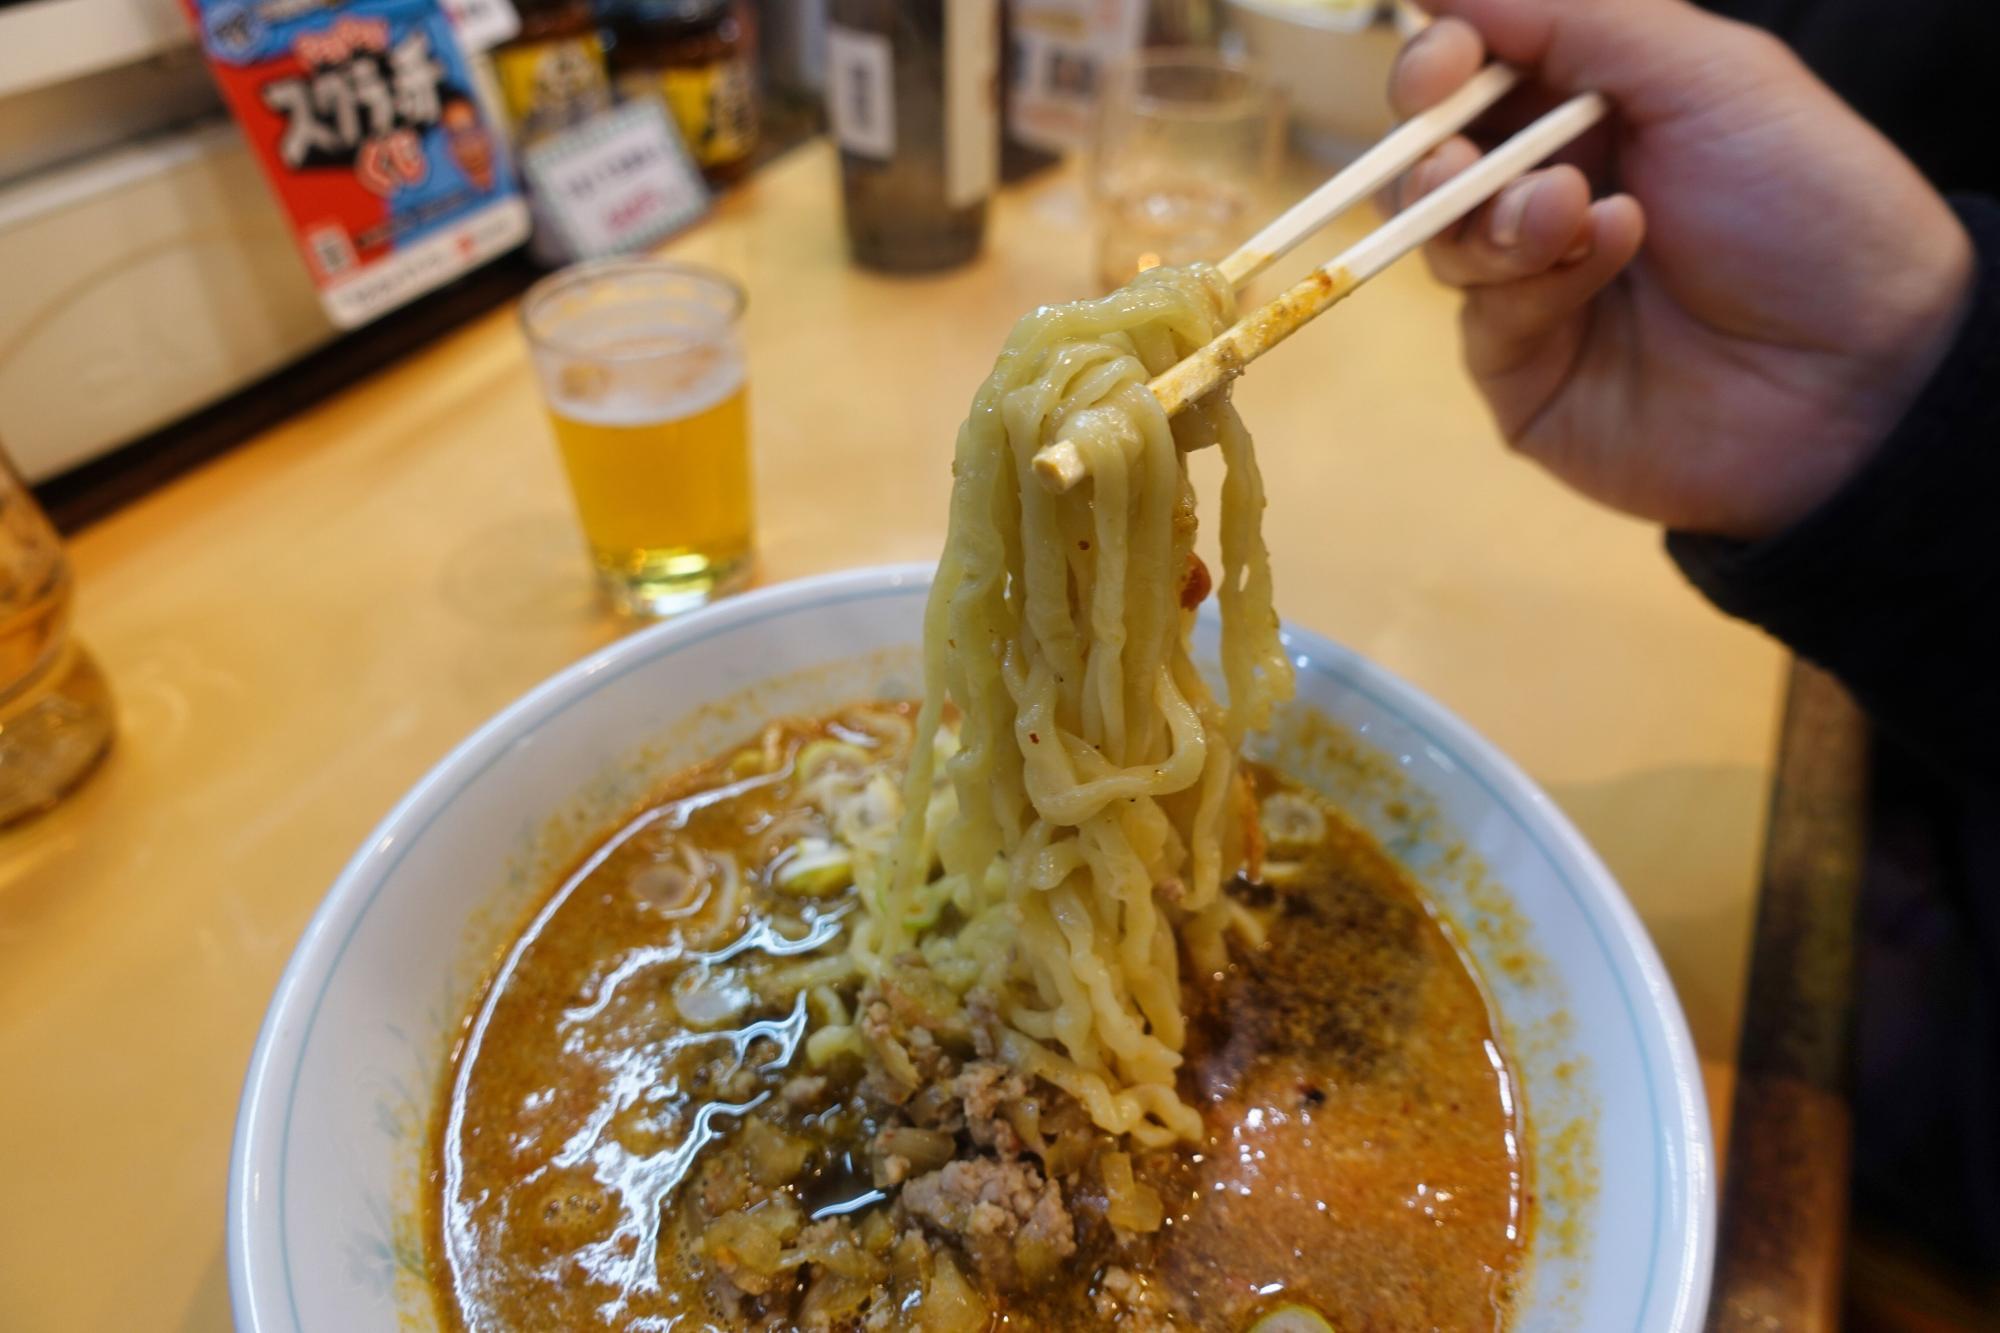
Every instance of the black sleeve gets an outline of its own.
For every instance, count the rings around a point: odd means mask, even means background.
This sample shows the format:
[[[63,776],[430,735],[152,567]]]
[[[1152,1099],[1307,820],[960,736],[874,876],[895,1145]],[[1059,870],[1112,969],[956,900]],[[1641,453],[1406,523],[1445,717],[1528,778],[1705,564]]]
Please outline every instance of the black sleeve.
[[[1912,408],[1868,465],[1820,508],[1778,536],[1751,545],[1681,532],[1668,535],[1668,550],[1690,580],[1723,610],[1760,626],[1841,678],[1879,723],[1949,769],[1973,778],[2000,779],[2000,202],[1956,198],[1954,206],[1973,237],[1980,263],[1972,303],[1957,341]]]
[[[2000,153],[1994,152],[1991,86],[2000,64],[2000,5],[1991,0],[1698,0],[1713,11],[1763,27],[1788,43],[1817,75],[1912,158],[1940,191],[2000,194]]]

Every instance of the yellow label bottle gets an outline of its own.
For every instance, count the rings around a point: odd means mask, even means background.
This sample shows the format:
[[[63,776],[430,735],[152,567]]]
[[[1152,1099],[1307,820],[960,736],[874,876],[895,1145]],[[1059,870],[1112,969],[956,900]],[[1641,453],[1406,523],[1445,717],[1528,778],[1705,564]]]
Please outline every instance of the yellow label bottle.
[[[621,92],[627,96],[656,96],[666,104],[693,158],[711,180],[732,180],[747,168],[757,145],[759,128],[757,96],[748,35],[737,5],[728,0],[626,0],[611,13],[610,26],[613,37],[611,64]]]
[[[605,50],[588,0],[534,0],[520,5],[522,28],[518,36],[494,50],[491,60],[516,143],[522,144],[579,122],[612,103]]]

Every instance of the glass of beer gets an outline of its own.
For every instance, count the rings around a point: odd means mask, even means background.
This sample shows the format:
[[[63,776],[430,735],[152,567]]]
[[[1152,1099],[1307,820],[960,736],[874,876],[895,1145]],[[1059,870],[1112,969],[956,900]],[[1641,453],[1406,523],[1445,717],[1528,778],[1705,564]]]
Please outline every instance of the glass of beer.
[[[4,453],[0,453],[0,826],[49,809],[89,775],[110,746],[114,728],[112,698],[99,670],[70,634],[71,573],[57,534]]]
[[[618,610],[638,616],[663,616],[700,605],[747,582],[754,556],[745,358],[738,331],[746,295],[727,275],[694,265],[639,259],[583,263],[542,279],[523,300],[522,317],[581,524],[602,585]]]

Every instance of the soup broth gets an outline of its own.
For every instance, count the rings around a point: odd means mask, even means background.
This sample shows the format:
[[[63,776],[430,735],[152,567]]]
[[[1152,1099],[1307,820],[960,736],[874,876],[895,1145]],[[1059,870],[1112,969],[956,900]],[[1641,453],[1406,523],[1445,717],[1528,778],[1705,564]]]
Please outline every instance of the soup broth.
[[[777,722],[744,747],[674,778],[554,887],[499,963],[454,1052],[431,1158],[432,1264],[446,1326],[461,1329],[999,1329],[1244,1330],[1282,1307],[1306,1306],[1339,1330],[1504,1328],[1529,1220],[1517,1107],[1481,990],[1409,878],[1377,845],[1322,801],[1267,770],[1252,768],[1264,842],[1257,876],[1230,885],[1266,935],[1207,976],[1181,965],[1190,1024],[1179,1091],[1202,1115],[1203,1141],[1143,1151],[1107,1137],[1063,1094],[1008,1069],[981,1028],[979,1006],[938,1003],[939,979],[916,953],[864,984],[843,945],[857,904],[820,797],[825,773],[844,772],[853,790],[896,781],[907,760],[913,707],[865,703],[820,720]],[[816,1048],[814,1033],[848,1024],[867,1035],[866,1053]]]

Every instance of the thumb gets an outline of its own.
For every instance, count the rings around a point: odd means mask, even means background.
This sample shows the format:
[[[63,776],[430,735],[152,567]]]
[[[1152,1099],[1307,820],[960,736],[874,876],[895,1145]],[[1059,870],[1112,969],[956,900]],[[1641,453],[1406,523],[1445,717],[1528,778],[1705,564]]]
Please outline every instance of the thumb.
[[[1562,94],[1596,90],[1611,98],[1628,121],[1646,125],[1693,114],[1721,94],[1739,88],[1746,64],[1746,42],[1769,42],[1753,28],[1703,12],[1683,0],[1424,0],[1424,7],[1437,17],[1458,17],[1477,29],[1494,57],[1533,72],[1541,83]]]

